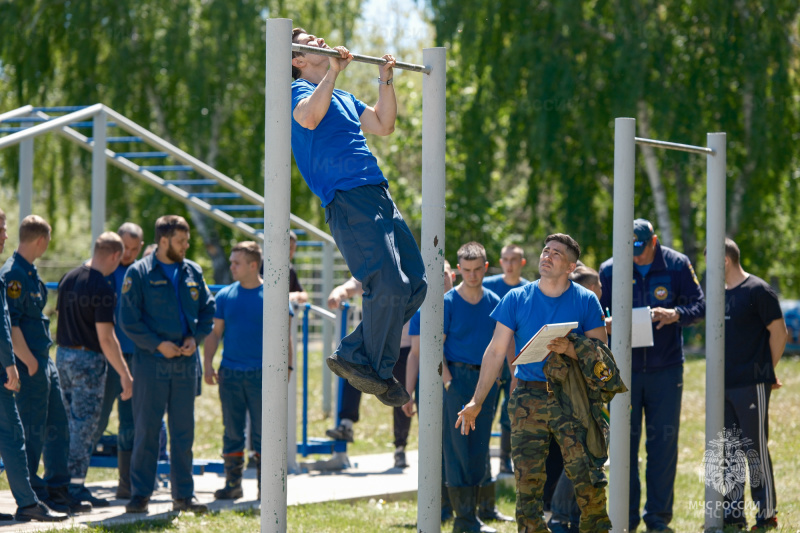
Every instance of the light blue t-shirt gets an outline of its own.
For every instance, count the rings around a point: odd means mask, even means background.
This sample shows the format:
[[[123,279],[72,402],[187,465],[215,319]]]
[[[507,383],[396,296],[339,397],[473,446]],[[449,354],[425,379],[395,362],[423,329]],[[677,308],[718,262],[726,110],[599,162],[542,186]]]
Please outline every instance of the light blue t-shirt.
[[[483,288],[483,297],[478,303],[472,304],[463,299],[455,288],[444,295],[444,333],[446,337],[444,344],[444,350],[445,360],[476,365],[480,365],[485,351],[491,340],[495,329],[496,322],[490,315],[501,299],[489,289]]]
[[[367,146],[366,139],[361,131],[360,117],[367,106],[348,92],[338,89],[334,89],[330,106],[326,114],[316,128],[312,130],[303,127],[292,118],[292,130],[291,135],[292,149],[298,168],[312,192],[321,199],[323,208],[332,201],[336,190],[348,191],[358,186],[387,183],[374,157]],[[312,95],[317,85],[303,79],[292,82],[292,111],[300,101]]]
[[[571,331],[580,334],[605,325],[603,314],[599,301],[594,293],[575,283],[570,281],[570,287],[557,298],[548,297],[539,290],[539,280],[511,291],[504,297],[491,314],[492,318],[514,331],[515,345],[522,348],[543,325],[555,323],[578,322],[578,327]],[[547,381],[543,371],[544,361],[515,366],[515,376],[520,379],[531,381]]]
[[[523,286],[529,283],[528,279],[520,278],[520,283],[513,286],[506,283],[503,278],[503,274],[489,276],[484,278],[483,282],[483,286],[489,289],[502,299],[511,290]]]

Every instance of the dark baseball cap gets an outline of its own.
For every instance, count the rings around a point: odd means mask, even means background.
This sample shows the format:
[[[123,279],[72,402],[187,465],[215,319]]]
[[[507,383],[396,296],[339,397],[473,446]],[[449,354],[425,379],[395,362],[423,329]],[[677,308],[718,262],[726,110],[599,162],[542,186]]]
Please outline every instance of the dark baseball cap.
[[[639,219],[634,220],[633,225],[634,235],[635,235],[633,255],[637,256],[641,255],[648,244],[652,241],[652,237],[654,233],[652,224],[646,219],[639,218]]]

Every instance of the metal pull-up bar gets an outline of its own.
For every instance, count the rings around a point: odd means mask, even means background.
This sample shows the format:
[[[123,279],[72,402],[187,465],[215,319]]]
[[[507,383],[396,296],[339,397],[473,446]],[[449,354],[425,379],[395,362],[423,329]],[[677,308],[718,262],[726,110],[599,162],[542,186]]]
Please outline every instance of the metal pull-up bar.
[[[634,139],[636,144],[650,146],[654,147],[701,154],[712,155],[715,153],[713,149],[708,147],[703,147],[678,143],[635,137]]]
[[[331,48],[320,48],[294,43],[292,45],[292,51],[295,52],[307,53],[340,58],[339,52]],[[416,72],[430,74],[432,68],[426,66],[396,61],[394,68]],[[352,53],[354,62],[355,61],[378,65],[382,65],[387,62],[385,59],[376,57],[357,54]]]

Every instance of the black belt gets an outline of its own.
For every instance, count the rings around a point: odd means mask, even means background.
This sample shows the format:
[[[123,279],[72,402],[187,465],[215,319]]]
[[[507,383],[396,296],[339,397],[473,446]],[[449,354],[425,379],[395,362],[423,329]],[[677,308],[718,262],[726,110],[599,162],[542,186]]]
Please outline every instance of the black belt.
[[[480,371],[481,367],[481,365],[470,364],[461,362],[447,361],[448,366],[464,368],[477,371]]]
[[[518,385],[522,387],[527,388],[546,390],[548,392],[553,392],[548,381],[533,381],[519,380]]]

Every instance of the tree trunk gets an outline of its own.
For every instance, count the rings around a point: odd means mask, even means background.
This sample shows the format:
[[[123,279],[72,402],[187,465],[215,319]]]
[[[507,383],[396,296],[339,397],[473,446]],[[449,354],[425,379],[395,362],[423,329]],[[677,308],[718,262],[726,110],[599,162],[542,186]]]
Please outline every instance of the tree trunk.
[[[675,182],[678,189],[679,217],[680,232],[683,246],[682,252],[687,255],[693,264],[696,264],[698,250],[697,249],[696,230],[690,196],[690,185],[688,180],[682,170],[683,167],[679,164],[674,164]]]
[[[653,148],[642,144],[641,148],[645,161],[645,168],[652,191],[656,213],[656,231],[662,244],[669,247],[673,245],[673,235],[665,191],[658,166],[658,162]],[[640,100],[637,105],[637,123],[640,135],[645,138],[650,138],[649,115],[646,102]]]
[[[751,144],[752,140],[753,86],[752,80],[745,80],[742,99],[742,112],[744,124],[745,163],[741,171],[735,178],[730,202],[728,224],[728,236],[733,237],[737,236],[742,217],[743,200],[749,180],[755,170],[756,164],[752,156]]]

